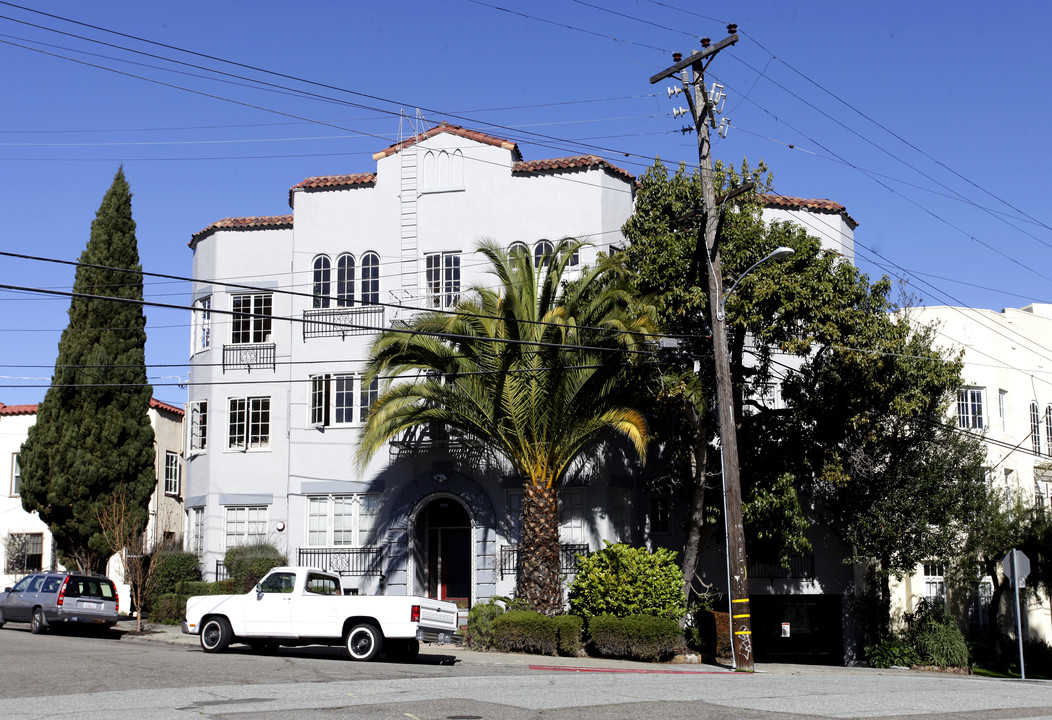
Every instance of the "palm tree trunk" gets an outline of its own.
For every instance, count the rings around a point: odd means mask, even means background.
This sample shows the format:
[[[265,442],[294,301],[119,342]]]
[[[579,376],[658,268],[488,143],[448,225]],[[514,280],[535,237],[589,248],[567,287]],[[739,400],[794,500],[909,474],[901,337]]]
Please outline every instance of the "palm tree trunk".
[[[519,555],[518,595],[537,611],[549,615],[559,614],[563,608],[559,538],[559,509],[556,489],[539,486],[527,480],[524,484],[522,512],[522,539]]]

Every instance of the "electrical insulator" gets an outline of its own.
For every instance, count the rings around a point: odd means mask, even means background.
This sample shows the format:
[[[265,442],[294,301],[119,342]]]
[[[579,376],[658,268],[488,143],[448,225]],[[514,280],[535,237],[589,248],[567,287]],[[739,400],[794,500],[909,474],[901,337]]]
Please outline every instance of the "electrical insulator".
[[[687,109],[682,107],[678,107],[673,109],[672,113],[674,118],[677,118],[688,113],[690,111]]]
[[[671,98],[678,94],[683,92],[683,87],[678,87],[674,88],[670,86],[666,88],[669,98]]]
[[[723,117],[719,125],[718,131],[719,137],[726,138],[730,125],[729,117]]]
[[[712,106],[715,113],[722,113],[724,103],[726,96],[724,92],[724,86],[714,82],[709,93],[709,101]]]

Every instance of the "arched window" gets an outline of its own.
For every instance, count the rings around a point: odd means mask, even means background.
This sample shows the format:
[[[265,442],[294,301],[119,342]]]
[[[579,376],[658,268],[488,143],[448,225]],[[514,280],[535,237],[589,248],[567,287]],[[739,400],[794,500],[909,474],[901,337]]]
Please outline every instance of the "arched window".
[[[313,260],[312,284],[313,308],[325,308],[329,307],[330,300],[331,274],[331,262],[328,256],[320,255]]]
[[[423,189],[428,190],[435,188],[438,184],[437,166],[435,154],[432,150],[425,153],[423,160],[421,177]]]
[[[1052,403],[1051,405],[1046,406],[1044,418],[1045,425],[1046,455],[1052,457]]]
[[[376,304],[380,302],[379,281],[379,256],[373,252],[368,252],[362,257],[361,266],[361,300],[362,304]]]
[[[547,267],[550,261],[550,256],[554,248],[552,243],[547,240],[542,240],[534,245],[534,266],[537,268],[543,266]]]
[[[522,253],[529,257],[530,253],[528,246],[523,242],[517,241],[510,244],[508,250],[510,258],[519,253]]]
[[[353,255],[345,253],[339,256],[337,260],[336,289],[336,305],[339,307],[348,307],[354,305],[355,263],[355,259]]]
[[[1039,408],[1037,402],[1031,402],[1030,407],[1031,439],[1032,443],[1032,450],[1034,455],[1041,455],[1041,426],[1039,412]]]
[[[458,149],[451,155],[450,176],[450,186],[454,188],[460,188],[464,187],[464,157],[462,151]]]

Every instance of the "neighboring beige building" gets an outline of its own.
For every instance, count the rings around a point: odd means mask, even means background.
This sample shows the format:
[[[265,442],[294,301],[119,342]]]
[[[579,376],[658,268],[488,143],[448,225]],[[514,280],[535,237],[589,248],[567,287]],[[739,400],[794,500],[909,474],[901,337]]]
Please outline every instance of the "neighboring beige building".
[[[987,480],[990,486],[1032,498],[1035,508],[1048,508],[1052,489],[1052,304],[1032,304],[1019,309],[990,310],[947,306],[919,307],[910,311],[914,321],[938,326],[937,345],[953,351],[964,350],[964,386],[958,390],[956,421],[960,429],[983,436],[987,452]],[[914,610],[922,598],[946,596],[945,564],[935,558],[918,566],[916,574],[893,586],[894,615]],[[1026,616],[1030,639],[1052,642],[1052,605],[1045,594],[1039,598],[1029,595]],[[986,577],[977,598],[972,599],[968,622],[973,628],[986,622],[985,609],[993,589],[992,578]]]
[[[0,458],[4,464],[4,481],[0,491],[0,587],[6,587],[29,572],[62,567],[57,559],[51,533],[37,514],[23,511],[19,490],[21,479],[18,454],[31,426],[35,424],[38,405],[7,406],[0,403]],[[181,547],[184,521],[183,506],[183,409],[152,399],[148,412],[155,435],[157,488],[151,497],[147,530],[149,547],[154,547],[162,542]],[[7,551],[16,537],[24,542],[27,550],[15,557]],[[121,580],[120,563],[111,560],[109,573],[117,582]],[[118,587],[119,592],[127,598],[127,587]]]

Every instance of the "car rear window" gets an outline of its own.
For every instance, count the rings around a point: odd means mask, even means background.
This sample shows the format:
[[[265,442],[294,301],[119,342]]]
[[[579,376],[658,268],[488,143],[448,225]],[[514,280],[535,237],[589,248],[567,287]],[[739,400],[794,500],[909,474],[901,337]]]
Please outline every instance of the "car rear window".
[[[109,599],[113,599],[116,594],[113,585],[108,579],[71,576],[67,584],[65,593],[66,597],[87,597]]]

